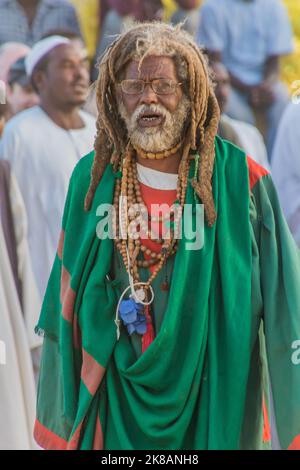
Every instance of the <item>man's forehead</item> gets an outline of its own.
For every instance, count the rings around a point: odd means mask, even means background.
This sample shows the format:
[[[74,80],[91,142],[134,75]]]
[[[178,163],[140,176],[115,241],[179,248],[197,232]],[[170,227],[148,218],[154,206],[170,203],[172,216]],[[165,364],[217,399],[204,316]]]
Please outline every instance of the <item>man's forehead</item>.
[[[176,72],[176,68],[174,60],[170,57],[164,56],[149,56],[144,58],[142,62],[138,60],[131,60],[128,64],[126,68],[126,76],[140,77],[147,75],[162,75],[160,74],[172,75]]]
[[[76,42],[76,44],[70,43],[72,44],[65,44],[58,46],[49,53],[49,59],[56,61],[60,61],[68,59],[72,59],[75,60],[82,59],[80,60],[87,58],[87,52],[85,48],[81,48]]]

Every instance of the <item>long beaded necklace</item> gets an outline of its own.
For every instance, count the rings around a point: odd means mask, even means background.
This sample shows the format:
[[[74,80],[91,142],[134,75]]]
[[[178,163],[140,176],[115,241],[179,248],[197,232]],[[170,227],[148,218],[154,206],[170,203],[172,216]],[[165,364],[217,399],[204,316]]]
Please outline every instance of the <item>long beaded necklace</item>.
[[[116,232],[115,243],[122,256],[127,272],[129,268],[127,249],[129,254],[131,273],[134,281],[139,282],[139,267],[147,268],[156,265],[154,270],[146,283],[146,287],[149,287],[161,269],[167,258],[176,252],[177,248],[177,239],[174,238],[174,230],[170,226],[169,238],[164,240],[160,239],[156,240],[161,244],[161,251],[158,253],[154,251],[142,244],[139,234],[143,233],[150,236],[148,221],[161,222],[172,217],[172,212],[165,217],[149,215],[142,225],[140,232],[135,235],[129,228],[129,223],[133,220],[136,215],[137,211],[131,217],[130,208],[138,204],[139,212],[149,214],[142,199],[140,187],[137,175],[137,171],[136,162],[133,157],[133,152],[128,151],[126,157],[123,162],[122,174],[122,178],[116,180],[114,199],[114,206],[116,214],[121,214],[120,220],[116,219],[116,224],[115,228]],[[188,165],[181,182],[178,178],[177,191],[177,206],[179,206],[174,215],[173,226],[179,225],[184,203],[187,184],[187,177]],[[140,252],[146,254],[149,259],[145,260],[138,259]],[[120,208],[120,202],[121,198],[126,198],[126,204]],[[120,233],[126,234],[127,238],[119,238]],[[122,229],[119,228],[122,223]]]
[[[168,214],[168,221],[173,215],[173,219],[167,238],[159,238],[157,241],[161,247],[159,252],[154,251],[144,245],[141,239],[142,233],[149,237],[152,233],[149,229],[149,222],[153,221],[162,223],[166,217],[149,215],[143,200],[137,174],[136,157],[134,149],[129,145],[121,167],[121,178],[116,180],[114,196],[114,204],[115,214],[120,215],[115,218],[114,230],[115,234],[115,244],[121,255],[128,275],[130,284],[121,296],[117,309],[116,322],[118,329],[117,337],[119,337],[119,326],[120,322],[118,316],[121,303],[131,302],[122,300],[125,294],[130,288],[132,293],[131,298],[145,306],[147,320],[149,324],[149,305],[153,302],[154,294],[151,285],[170,256],[176,253],[178,246],[178,240],[175,236],[174,228],[179,226],[182,214],[187,186],[188,174],[188,160],[182,178],[178,178],[176,200],[174,206],[177,208]],[[152,267],[152,272],[146,282],[140,282],[139,268],[149,268]],[[139,232],[132,230],[132,223],[139,214]],[[137,293],[135,290],[135,286],[143,286]],[[143,214],[148,215],[143,218]],[[151,299],[148,298],[151,293]]]

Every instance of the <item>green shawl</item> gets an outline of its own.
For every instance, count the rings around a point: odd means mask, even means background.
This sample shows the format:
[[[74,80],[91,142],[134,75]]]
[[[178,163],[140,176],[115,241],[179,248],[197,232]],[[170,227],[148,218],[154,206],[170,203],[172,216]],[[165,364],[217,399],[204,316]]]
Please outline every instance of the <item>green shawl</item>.
[[[251,247],[248,168],[244,152],[216,137],[216,156],[213,179],[213,194],[218,217],[213,228],[205,226],[204,245],[200,250],[186,250],[186,239],[181,239],[175,259],[168,304],[160,330],[149,347],[137,360],[125,328],[122,327],[119,342],[116,335],[115,312],[118,298],[116,282],[109,280],[107,276],[112,265],[113,239],[100,240],[96,235],[96,226],[100,219],[96,214],[97,207],[104,203],[112,203],[115,179],[112,167],[108,166],[96,192],[91,210],[86,213],[83,208],[84,198],[89,184],[93,153],[82,159],[73,172],[65,206],[62,235],[46,293],[37,329],[44,332],[45,338],[38,394],[38,406],[35,437],[42,447],[53,449],[238,449],[243,421],[251,351]],[[196,199],[193,189],[189,183],[185,203],[195,204]]]

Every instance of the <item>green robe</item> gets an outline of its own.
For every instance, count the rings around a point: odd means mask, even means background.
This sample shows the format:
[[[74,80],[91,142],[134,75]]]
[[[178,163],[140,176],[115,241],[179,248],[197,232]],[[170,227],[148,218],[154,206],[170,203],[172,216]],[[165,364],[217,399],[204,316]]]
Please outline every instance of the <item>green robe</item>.
[[[268,405],[269,375],[273,396],[277,428],[282,448],[299,446],[300,424],[300,263],[299,252],[284,221],[270,176],[236,147],[217,137],[213,189],[218,218],[214,228],[205,227],[205,241],[202,250],[186,253],[182,239],[175,258],[168,261],[168,274],[171,279],[170,293],[162,292],[159,287],[164,275],[163,270],[154,282],[155,297],[153,307],[156,338],[147,350],[141,355],[141,338],[135,334],[129,337],[125,328],[121,328],[121,338],[116,340],[115,310],[120,293],[128,285],[122,264],[114,252],[112,240],[97,240],[95,229],[97,223],[96,208],[100,202],[111,203],[115,178],[109,166],[97,190],[91,212],[83,213],[83,201],[88,185],[93,153],[81,160],[72,175],[63,221],[63,234],[49,282],[38,327],[45,335],[39,387],[35,437],[41,446],[50,449],[236,449],[258,449],[269,443],[263,443],[263,394]],[[186,202],[192,202],[195,196],[189,184]],[[115,279],[111,281],[106,275],[113,273]]]

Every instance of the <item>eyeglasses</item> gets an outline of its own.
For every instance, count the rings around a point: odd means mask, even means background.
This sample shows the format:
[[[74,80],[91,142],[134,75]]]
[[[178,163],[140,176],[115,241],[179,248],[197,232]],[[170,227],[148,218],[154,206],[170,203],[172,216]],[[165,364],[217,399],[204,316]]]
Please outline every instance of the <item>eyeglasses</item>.
[[[122,90],[125,94],[134,95],[138,95],[143,93],[146,85],[150,84],[151,88],[156,94],[160,95],[164,95],[173,94],[176,90],[177,86],[183,85],[182,83],[178,83],[170,79],[158,78],[159,79],[154,79],[150,81],[145,81],[141,79],[129,79],[121,81],[119,85],[120,85]]]

